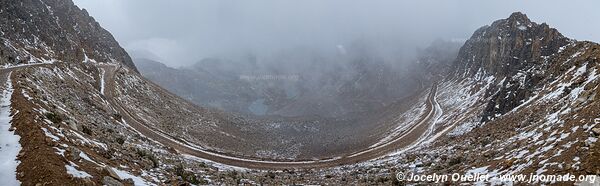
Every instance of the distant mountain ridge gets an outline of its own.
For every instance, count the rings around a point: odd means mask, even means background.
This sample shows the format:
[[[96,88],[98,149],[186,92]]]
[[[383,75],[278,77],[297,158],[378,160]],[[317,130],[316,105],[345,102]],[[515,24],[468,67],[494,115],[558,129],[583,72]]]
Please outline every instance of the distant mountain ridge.
[[[394,68],[379,58],[359,49],[349,48],[345,56],[338,56],[333,59],[322,58],[318,54],[298,52],[283,56],[276,61],[285,61],[296,60],[301,61],[300,67],[288,67],[284,64],[257,64],[256,59],[252,58],[242,62],[213,58],[204,59],[190,66],[175,68],[167,67],[159,62],[141,58],[134,59],[142,74],[150,80],[183,97],[197,104],[219,108],[228,111],[250,114],[255,114],[254,108],[262,107],[267,115],[275,115],[295,117],[304,116],[339,117],[381,108],[386,106],[429,84],[433,81],[432,75],[438,77],[447,72],[460,47],[460,43],[439,40],[422,50],[418,63],[412,62],[400,68]],[[323,59],[319,61],[314,59]]]
[[[257,94],[250,86],[247,82],[241,81],[239,77],[224,77],[232,74],[220,74],[215,75],[215,71],[208,72],[202,68],[180,69],[169,67],[159,62],[142,58],[134,59],[139,70],[145,77],[162,86],[168,90],[186,99],[199,105],[209,106],[229,111],[241,113],[248,113],[247,108],[252,101],[259,98]]]

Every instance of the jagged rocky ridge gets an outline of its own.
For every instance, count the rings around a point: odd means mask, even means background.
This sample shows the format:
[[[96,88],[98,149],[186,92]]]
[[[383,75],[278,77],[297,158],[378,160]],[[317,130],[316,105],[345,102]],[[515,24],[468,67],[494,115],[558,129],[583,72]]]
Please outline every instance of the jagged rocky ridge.
[[[136,69],[130,57],[109,32],[104,29],[90,16],[86,10],[77,8],[72,1],[56,0],[27,0],[23,1],[0,1],[0,40],[3,44],[0,48],[0,65],[9,65],[57,61],[86,62],[91,61],[109,63],[123,63],[132,69]]]
[[[504,114],[520,104],[526,98],[530,97],[535,89],[543,83],[543,78],[554,75],[549,73],[554,58],[564,45],[575,42],[565,37],[555,29],[549,27],[546,23],[538,24],[531,21],[522,13],[514,13],[508,19],[495,21],[491,26],[486,26],[477,30],[461,49],[460,53],[453,67],[454,71],[453,78],[461,78],[470,77],[481,78],[491,75],[500,80],[507,78],[500,87],[495,87],[489,90],[489,94],[496,92],[485,110],[482,121],[490,120],[497,114]]]

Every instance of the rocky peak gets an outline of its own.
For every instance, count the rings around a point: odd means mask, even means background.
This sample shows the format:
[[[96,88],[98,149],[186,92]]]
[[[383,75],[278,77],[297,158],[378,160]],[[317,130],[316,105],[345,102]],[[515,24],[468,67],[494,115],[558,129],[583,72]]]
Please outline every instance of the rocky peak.
[[[505,22],[512,23],[514,23],[518,25],[522,24],[527,25],[532,24],[531,20],[527,17],[527,15],[520,12],[514,12],[508,17],[510,18],[505,19]]]
[[[461,80],[469,79],[478,84],[490,84],[486,91],[486,97],[490,98],[482,116],[482,121],[488,121],[511,110],[531,96],[537,87],[543,84],[543,80],[552,76],[549,69],[562,61],[556,59],[565,47],[577,42],[565,37],[555,29],[550,27],[546,23],[539,24],[532,21],[523,13],[517,12],[505,19],[497,20],[490,25],[482,27],[475,32],[470,39],[465,42],[452,66],[450,79]]]
[[[556,53],[561,47],[566,45],[572,41],[565,37],[555,29],[549,27],[546,23],[538,24],[531,21],[525,14],[518,12],[514,12],[509,18],[496,21],[489,26],[485,26],[477,30],[461,49],[452,69],[454,70],[454,77],[470,77],[481,78],[490,75],[492,75],[499,79],[516,75],[520,70],[532,68],[544,64],[546,57]]]
[[[102,28],[86,11],[79,8],[70,0],[25,0],[23,1],[0,1],[0,65],[4,65],[46,62],[52,61],[79,62],[122,63],[137,71],[130,57],[109,32]]]

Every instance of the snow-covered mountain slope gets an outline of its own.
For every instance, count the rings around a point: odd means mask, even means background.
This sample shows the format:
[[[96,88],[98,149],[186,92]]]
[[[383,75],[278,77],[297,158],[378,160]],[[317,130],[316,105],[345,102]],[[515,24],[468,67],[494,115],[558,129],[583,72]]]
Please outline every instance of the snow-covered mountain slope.
[[[135,70],[134,64],[123,48],[120,47],[111,34],[100,26],[86,11],[76,7],[72,1],[56,0],[27,0],[25,1],[4,1],[0,2],[0,48],[0,65],[11,65],[59,61],[80,62],[122,63]]]
[[[389,105],[376,123],[352,132],[340,127],[344,122],[324,128],[319,122],[255,122],[227,113],[196,106],[148,81],[137,73],[128,56],[107,32],[69,1],[42,0],[17,3],[4,2],[1,7],[2,30],[1,61],[7,68],[0,70],[3,88],[10,96],[10,107],[2,107],[0,116],[5,116],[10,108],[10,127],[5,127],[7,118],[3,117],[1,139],[9,139],[9,150],[2,149],[2,160],[8,160],[7,175],[24,185],[168,185],[191,184],[353,184],[357,185],[400,184],[395,178],[396,172],[439,173],[486,173],[493,175],[512,173],[534,174],[567,173],[579,175],[600,175],[600,148],[598,144],[600,107],[598,99],[600,44],[570,40],[546,25],[532,22],[519,12],[476,31],[461,49],[457,58],[449,69],[450,75],[440,80],[421,94],[414,95],[408,105]],[[301,154],[319,146],[339,150],[340,156],[311,159]],[[3,95],[3,101],[7,102],[9,95]]]
[[[600,153],[597,141],[600,134],[600,103],[598,70],[600,69],[600,45],[591,42],[570,40],[564,37],[554,29],[530,21],[524,14],[515,13],[507,19],[497,21],[476,31],[462,48],[453,67],[453,73],[440,83],[438,100],[444,113],[438,121],[431,143],[424,143],[411,151],[394,155],[374,161],[375,166],[393,167],[409,172],[442,174],[447,173],[484,173],[492,177],[508,174],[521,174],[530,175],[551,174],[596,175],[600,174]],[[501,180],[490,180],[495,183]]]

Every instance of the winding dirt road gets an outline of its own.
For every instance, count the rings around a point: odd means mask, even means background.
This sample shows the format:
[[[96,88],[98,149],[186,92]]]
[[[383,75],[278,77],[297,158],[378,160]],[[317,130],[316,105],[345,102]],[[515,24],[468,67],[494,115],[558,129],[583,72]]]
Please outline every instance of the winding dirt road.
[[[357,163],[381,157],[398,150],[407,150],[414,147],[431,134],[430,128],[434,123],[435,117],[438,116],[440,111],[435,100],[437,86],[433,84],[426,103],[427,112],[419,118],[420,122],[413,126],[407,131],[398,135],[398,136],[386,143],[356,152],[342,157],[311,161],[267,161],[235,157],[216,152],[199,149],[193,147],[176,140],[161,132],[151,128],[143,123],[136,115],[130,112],[114,97],[115,87],[115,73],[121,66],[105,65],[98,66],[105,71],[103,79],[106,81],[106,89],[104,92],[106,98],[117,110],[128,125],[147,137],[175,150],[182,154],[186,154],[200,158],[209,160],[233,166],[258,169],[279,169],[302,168],[320,168]]]
[[[431,136],[431,129],[436,119],[442,113],[439,104],[435,101],[437,85],[433,85],[429,94],[426,104],[427,113],[419,118],[419,122],[405,132],[400,134],[388,142],[359,151],[342,157],[311,161],[266,161],[255,159],[250,159],[231,156],[216,152],[195,148],[176,140],[161,132],[146,125],[134,114],[129,111],[114,97],[115,87],[115,72],[122,66],[101,64],[97,66],[103,71],[101,91],[109,102],[113,105],[121,115],[123,120],[130,126],[145,136],[177,151],[182,154],[186,154],[200,158],[209,160],[233,166],[258,169],[279,169],[302,168],[320,168],[357,163],[381,157],[396,151],[407,150],[423,142],[427,137]],[[0,69],[0,80],[5,81],[10,73],[15,70],[24,68],[44,66],[50,66],[53,64],[34,64]]]

